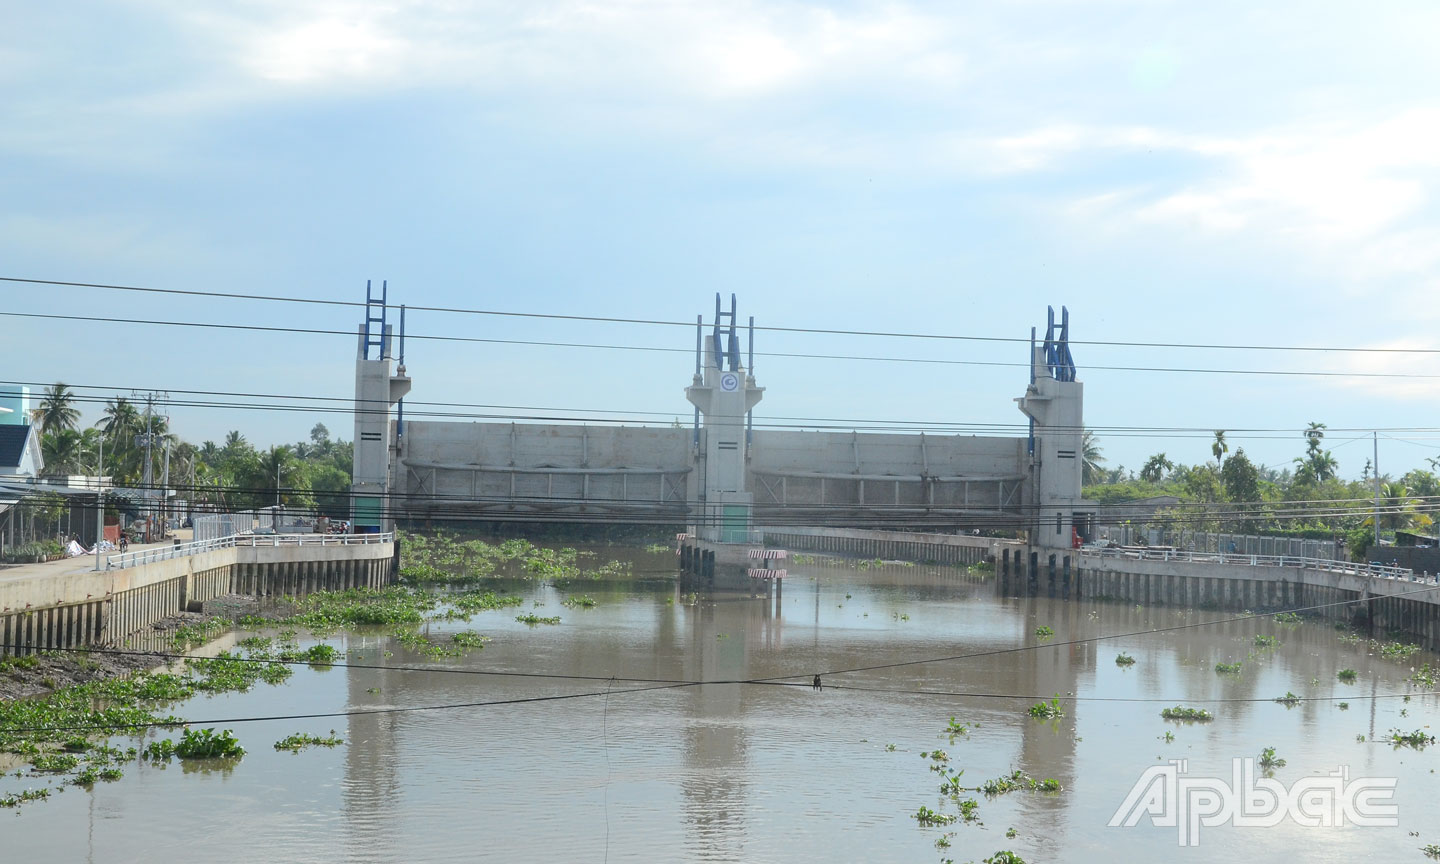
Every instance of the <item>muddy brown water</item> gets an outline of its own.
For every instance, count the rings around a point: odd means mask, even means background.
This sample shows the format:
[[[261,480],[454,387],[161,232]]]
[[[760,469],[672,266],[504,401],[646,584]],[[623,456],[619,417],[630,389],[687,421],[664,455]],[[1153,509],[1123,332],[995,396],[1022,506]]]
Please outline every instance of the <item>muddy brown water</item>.
[[[123,778],[0,814],[0,849],[12,861],[363,862],[416,861],[978,861],[1004,848],[1036,861],[1220,860],[1275,861],[1425,860],[1420,847],[1440,841],[1440,746],[1418,751],[1369,741],[1394,729],[1435,731],[1440,701],[1405,684],[1410,667],[1440,659],[1423,653],[1399,664],[1342,639],[1327,623],[1236,622],[1068,645],[1054,643],[1214,620],[1227,613],[995,595],[992,581],[953,568],[792,564],[780,598],[686,595],[671,569],[674,557],[612,546],[601,554],[636,561],[633,578],[565,585],[510,581],[498,586],[525,596],[525,606],[427,626],[432,636],[472,628],[494,640],[463,658],[434,661],[417,656],[383,633],[336,636],[354,662],[419,665],[426,671],[298,668],[286,685],[190,700],[175,713],[234,730],[250,752],[230,768],[130,765]],[[1189,776],[1229,777],[1232,757],[1254,756],[1267,745],[1288,761],[1274,776],[1286,786],[1345,767],[1351,777],[1398,777],[1396,827],[1201,827],[1196,847],[1178,847],[1176,827],[1106,827],[1144,770],[1184,758]],[[920,828],[912,816],[920,805],[954,814],[923,754],[939,746],[970,786],[1017,769],[1062,783],[1061,794],[976,795],[980,824]],[[608,696],[303,720],[235,722],[237,718],[518,700],[608,691]],[[790,676],[807,686],[724,683],[636,693],[608,677],[725,682]],[[328,733],[332,728],[348,742],[333,750],[275,753],[272,743],[294,732]],[[1209,724],[1175,724],[1158,716],[1166,703],[1206,707],[1217,716]],[[1045,722],[1025,715],[1037,697],[1060,693],[1066,716]],[[808,686],[813,673],[974,654],[985,656],[823,676],[821,691]],[[590,681],[468,674],[483,670],[595,677]],[[562,617],[557,626],[526,626],[513,619],[522,611]],[[13,772],[0,782],[0,794],[45,783]],[[1293,709],[1267,701],[1288,691],[1308,698]],[[953,741],[943,733],[952,716],[972,729]],[[1245,660],[1241,675],[1218,675],[1216,662]],[[575,593],[597,598],[593,609],[562,606]],[[1255,650],[1256,633],[1278,636],[1279,649]],[[1355,685],[1335,679],[1344,667],[1360,673]],[[1055,629],[1048,645],[1033,635],[1041,624]],[[1121,651],[1138,660],[1126,669],[1113,662]]]

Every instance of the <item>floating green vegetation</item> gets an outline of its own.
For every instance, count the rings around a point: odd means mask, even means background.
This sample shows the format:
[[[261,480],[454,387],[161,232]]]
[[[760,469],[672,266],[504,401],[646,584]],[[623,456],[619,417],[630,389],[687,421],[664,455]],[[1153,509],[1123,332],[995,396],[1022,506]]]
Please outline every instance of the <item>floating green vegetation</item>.
[[[1354,683],[1358,679],[1358,674],[1354,669],[1346,668],[1337,672],[1337,679],[1348,684]]]
[[[1136,659],[1132,656],[1121,652],[1115,659],[1116,665],[1124,667],[1132,666],[1136,663]]]
[[[1221,662],[1216,664],[1215,671],[1222,674],[1238,674],[1241,670],[1243,661],[1238,661],[1233,663],[1227,663]]]
[[[289,662],[304,662],[314,666],[324,666],[333,665],[339,655],[339,651],[333,646],[324,643],[320,643],[303,650],[292,648],[281,650],[277,659]]]
[[[1167,743],[1172,743],[1175,739],[1175,734],[1171,731],[1167,730],[1161,738]]]
[[[232,625],[228,619],[217,617],[213,617],[201,623],[183,626],[176,629],[172,636],[172,642],[175,647],[182,650],[203,645],[211,641],[219,635],[228,631]]]
[[[450,605],[452,614],[448,613],[443,617],[467,620],[477,612],[498,610],[523,605],[524,601],[522,597],[511,595],[501,596],[489,591],[481,593],[475,592],[447,596],[445,600]]]
[[[270,626],[273,622],[263,616],[252,614],[248,614],[237,619],[235,623],[238,628],[246,630],[259,630]]]
[[[954,743],[954,738],[961,736],[968,737],[969,729],[968,725],[957,721],[956,717],[951,716],[943,732],[951,738],[951,743]]]
[[[1189,722],[1211,722],[1215,717],[1205,709],[1177,706],[1162,709],[1160,713],[1162,717],[1167,720]]]
[[[51,790],[47,788],[27,790],[0,797],[0,807],[11,808],[17,807],[22,803],[47,799],[50,795]]]
[[[336,735],[332,728],[328,737],[321,737],[303,733],[295,733],[273,744],[275,751],[288,751],[296,753],[307,747],[320,746],[331,748],[344,744],[344,740]]]
[[[885,750],[888,752],[895,752],[897,748],[897,745],[893,743],[887,743],[885,746]]]
[[[174,689],[170,692],[150,694],[150,698],[183,698],[181,694],[187,685],[195,690],[212,693],[249,691],[258,681],[276,685],[288,679],[292,673],[291,668],[281,664],[262,662],[240,657],[229,652],[222,652],[214,658],[191,658],[185,662],[191,677],[184,680],[154,676],[146,681],[147,685],[163,687],[168,685]]]
[[[1273,648],[1277,647],[1281,644],[1277,637],[1261,634],[1257,634],[1254,638],[1254,645],[1259,648]]]
[[[537,616],[532,613],[528,613],[516,617],[516,621],[532,626],[541,624],[552,625],[556,625],[561,622],[561,618],[557,616],[547,617]]]
[[[291,675],[291,667],[273,662],[272,645],[252,642],[253,649],[246,658],[225,652],[214,658],[191,658],[185,664],[183,673],[158,672],[138,673],[130,677],[90,682],[60,689],[42,698],[0,702],[0,751],[22,755],[36,772],[68,776],[70,783],[81,785],[120,778],[122,764],[138,757],[136,748],[121,749],[102,743],[111,736],[133,734],[137,728],[182,725],[185,721],[164,712],[162,707],[203,693],[238,692],[248,690],[258,682],[281,683]],[[169,740],[153,742],[146,750],[148,758],[164,759],[179,755],[177,745]],[[207,733],[214,740],[223,748],[224,737]]]
[[[1053,637],[1055,632],[1052,628],[1047,625],[1041,625],[1034,630],[1036,638],[1047,639]]]
[[[1256,760],[1263,769],[1272,770],[1286,765],[1286,760],[1282,758],[1277,757],[1275,747],[1264,747]]]
[[[1018,830],[1012,827],[1007,829],[1005,835],[1007,839],[1015,839],[1018,835]]]
[[[1292,612],[1281,612],[1274,615],[1274,619],[1280,623],[1290,625],[1298,624],[1302,622],[1302,618],[1298,613]]]
[[[1047,792],[1058,792],[1062,790],[1061,784],[1053,778],[1038,779],[1021,770],[1017,769],[1007,775],[987,781],[980,786],[978,790],[990,798],[1016,791]]]
[[[1027,864],[1022,857],[1012,851],[1004,850],[995,852],[992,856],[983,859],[983,864]]]
[[[75,768],[79,763],[79,757],[68,753],[55,753],[36,756],[31,761],[32,770],[38,773],[65,773]]]
[[[268,653],[273,649],[274,641],[271,637],[255,636],[240,639],[237,643],[237,647],[249,651],[269,654]]]
[[[167,738],[150,742],[143,751],[145,758],[156,761],[167,761],[176,755],[176,743],[172,740]]]
[[[617,560],[613,560],[597,568],[587,570],[583,573],[584,577],[594,580],[631,575],[633,571],[633,565],[628,562],[624,562]]]
[[[1429,662],[1425,662],[1419,669],[1413,671],[1407,680],[1418,685],[1432,688],[1436,686],[1437,680],[1437,676],[1440,676],[1440,670],[1433,668]]]
[[[1373,649],[1377,650],[1383,658],[1393,660],[1402,661],[1408,659],[1420,650],[1420,646],[1412,643],[1390,642],[1381,643],[1373,639],[1370,644]]]
[[[474,631],[462,631],[452,634],[451,638],[453,643],[463,648],[478,649],[484,647],[484,643],[490,639]]]
[[[953,796],[965,791],[965,787],[961,784],[961,778],[964,772],[963,770],[950,775],[943,770],[939,772],[943,780],[938,790],[943,794]]]
[[[1440,845],[1434,844],[1428,844],[1420,848],[1420,850],[1424,855],[1432,859],[1440,860]]]
[[[1435,736],[1426,734],[1423,730],[1416,730],[1409,733],[1405,733],[1398,729],[1393,729],[1387,734],[1393,747],[1408,747],[1418,750],[1422,750],[1426,747],[1436,742]]]
[[[580,595],[578,596],[573,596],[564,601],[562,605],[568,608],[592,608],[598,605],[596,599],[588,595]]]
[[[1302,697],[1288,691],[1284,696],[1275,698],[1274,702],[1285,705],[1288,708],[1292,708],[1303,701]]]
[[[1036,703],[1029,708],[1027,713],[1033,718],[1044,719],[1052,719],[1065,716],[1064,711],[1059,702],[1059,694],[1055,695],[1049,702],[1042,701]]]
[[[993,573],[995,570],[995,563],[992,561],[981,561],[969,566],[970,570],[980,573]]]
[[[380,589],[358,588],[335,592],[317,592],[293,601],[298,611],[290,620],[296,624],[317,632],[327,632],[343,628],[422,623],[425,613],[438,605],[437,597],[401,587],[391,587]]]
[[[965,799],[957,801],[961,821],[967,823],[975,823],[979,821],[979,802],[974,799]]]
[[[944,814],[933,810],[922,804],[912,816],[921,826],[936,826],[953,824],[958,817],[952,814]]]
[[[1343,701],[1339,702],[1337,706],[1339,710],[1348,710],[1349,706],[1348,702]]]
[[[672,547],[666,544],[658,543],[652,543],[644,547],[644,551],[648,553],[657,554],[673,551]]]
[[[217,735],[213,729],[186,729],[174,750],[175,755],[182,759],[233,759],[243,756],[245,751],[231,731],[227,729]]]

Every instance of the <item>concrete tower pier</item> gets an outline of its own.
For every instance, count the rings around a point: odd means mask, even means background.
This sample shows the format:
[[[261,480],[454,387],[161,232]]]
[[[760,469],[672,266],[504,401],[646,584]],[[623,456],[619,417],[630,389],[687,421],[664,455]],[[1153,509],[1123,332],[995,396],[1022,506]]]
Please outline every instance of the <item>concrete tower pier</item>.
[[[391,408],[411,390],[411,381],[406,375],[403,360],[403,306],[400,340],[400,364],[392,376],[391,365],[394,360],[392,328],[387,322],[386,285],[377,299],[367,281],[366,319],[360,328],[356,365],[351,514],[353,530],[357,533],[378,533],[392,530],[394,525],[394,507],[390,500],[391,456],[396,450],[397,425],[391,422]]]
[[[691,386],[686,389],[686,399],[697,408],[704,421],[696,445],[699,458],[698,510],[691,530],[699,540],[725,543],[750,543],[753,538],[753,496],[746,488],[746,473],[749,451],[747,415],[763,397],[764,391],[741,363],[735,323],[735,299],[732,293],[730,313],[723,313],[717,293],[714,330],[708,340],[697,330],[697,360],[697,369]],[[724,318],[729,318],[728,326],[721,323]]]
[[[1083,384],[1076,379],[1076,367],[1068,345],[1068,309],[1062,307],[1062,318],[1057,332],[1053,306],[1048,311],[1048,324],[1044,344],[1035,345],[1032,330],[1031,381],[1024,396],[1015,399],[1020,409],[1031,419],[1031,431],[1027,447],[1031,462],[1030,471],[1033,487],[1029,532],[1031,545],[1051,549],[1071,549],[1077,535],[1088,537],[1093,514],[1082,500],[1083,454]]]

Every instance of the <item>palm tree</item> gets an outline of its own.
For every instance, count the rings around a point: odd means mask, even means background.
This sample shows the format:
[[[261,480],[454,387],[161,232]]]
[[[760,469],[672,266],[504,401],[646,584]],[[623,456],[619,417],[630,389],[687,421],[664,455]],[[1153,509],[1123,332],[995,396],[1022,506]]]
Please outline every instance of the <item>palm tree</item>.
[[[1174,465],[1162,451],[1150,457],[1142,468],[1140,473],[1141,479],[1153,484],[1158,484],[1169,470],[1173,470]]]
[[[1217,465],[1223,462],[1223,455],[1228,452],[1229,448],[1225,440],[1225,430],[1216,430],[1214,433],[1215,439],[1212,445],[1212,453],[1217,461]]]
[[[75,396],[66,384],[58,382],[46,389],[44,397],[37,408],[32,410],[31,418],[43,432],[56,432],[76,429],[81,413],[73,405]]]
[[[1106,461],[1102,455],[1102,450],[1092,432],[1084,431],[1082,438],[1082,485],[1091,485],[1102,482],[1104,476],[1102,464]]]
[[[130,438],[133,433],[139,430],[141,423],[141,417],[134,404],[122,397],[118,396],[107,403],[104,412],[105,416],[98,424],[108,438],[114,443]]]
[[[1429,515],[1419,512],[1420,499],[1413,497],[1410,489],[1398,482],[1384,482],[1380,486],[1381,510],[1379,517],[1380,531],[1404,531],[1418,528],[1423,529],[1433,524],[1433,520]],[[1373,513],[1363,521],[1362,525],[1372,528],[1375,524],[1375,518]]]
[[[45,476],[52,476],[79,473],[84,467],[84,438],[82,434],[72,429],[60,429],[53,432],[48,432],[43,435],[41,445]]]

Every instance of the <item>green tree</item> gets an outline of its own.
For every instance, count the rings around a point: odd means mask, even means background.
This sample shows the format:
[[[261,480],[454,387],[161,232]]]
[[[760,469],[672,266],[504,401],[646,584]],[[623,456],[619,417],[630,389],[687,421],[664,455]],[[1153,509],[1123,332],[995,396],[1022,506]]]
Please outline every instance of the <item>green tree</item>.
[[[1225,439],[1226,434],[1225,430],[1215,430],[1214,435],[1214,440],[1211,449],[1216,461],[1218,467],[1223,461],[1224,455],[1229,451],[1228,444]]]
[[[1420,530],[1430,527],[1433,523],[1433,519],[1419,509],[1422,502],[1413,496],[1410,489],[1398,482],[1384,482],[1380,488],[1380,507],[1379,522],[1381,532]],[[1373,510],[1361,524],[1373,528],[1375,524],[1375,515]]]
[[[1103,465],[1106,460],[1102,454],[1102,449],[1093,433],[1089,431],[1085,431],[1082,436],[1082,485],[1091,485],[1101,482],[1103,478]]]
[[[38,407],[31,411],[31,420],[45,432],[56,432],[76,429],[80,416],[79,410],[74,407],[74,395],[66,384],[57,382],[46,389],[44,396]]]
[[[85,466],[85,439],[81,432],[71,429],[60,428],[52,432],[47,431],[42,435],[41,448],[44,465],[43,473],[47,476],[57,476],[81,473]]]
[[[1220,472],[1220,477],[1227,500],[1233,503],[1242,503],[1259,502],[1261,498],[1259,471],[1245,455],[1243,448],[1239,448],[1232,457],[1226,460]]]
[[[1161,452],[1153,455],[1149,458],[1140,471],[1140,477],[1147,482],[1154,484],[1160,483],[1168,472],[1174,469],[1174,464],[1167,458],[1165,453]]]

